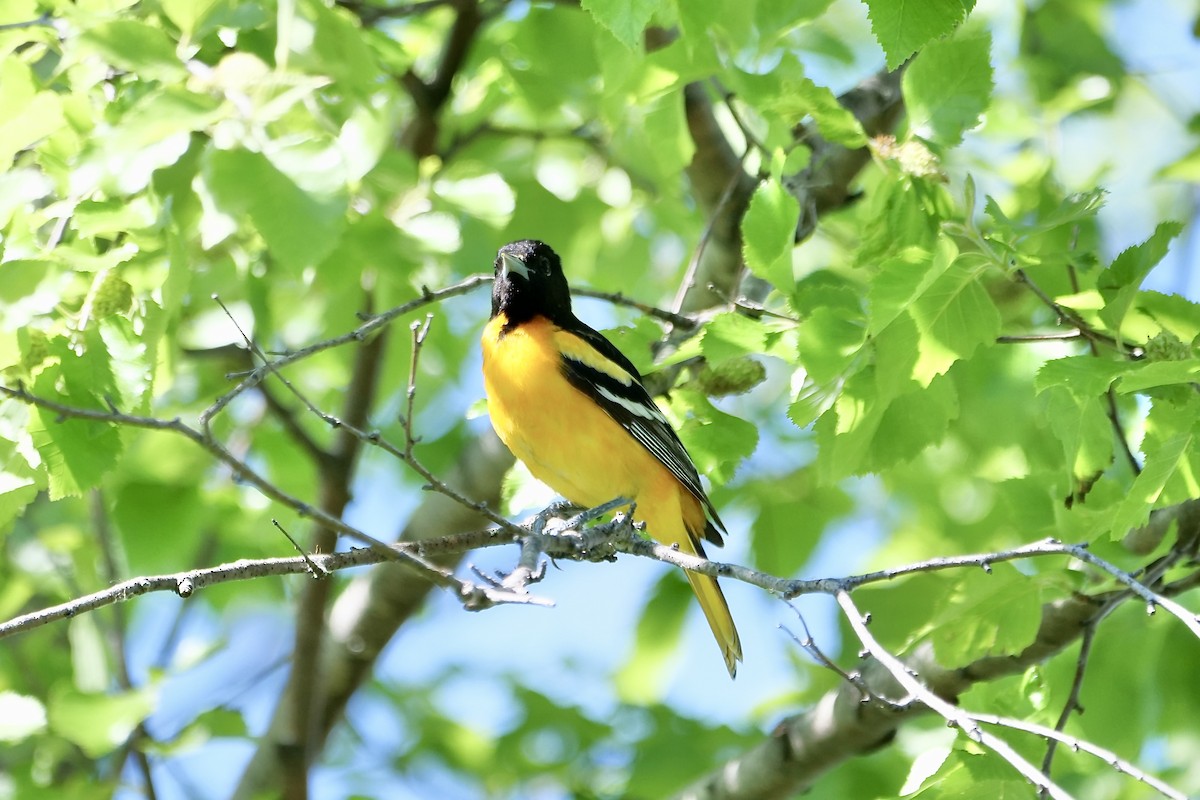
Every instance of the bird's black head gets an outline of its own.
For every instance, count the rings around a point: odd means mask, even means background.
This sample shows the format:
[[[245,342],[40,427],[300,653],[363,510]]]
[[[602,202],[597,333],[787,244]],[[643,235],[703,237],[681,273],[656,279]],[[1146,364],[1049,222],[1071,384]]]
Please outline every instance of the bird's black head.
[[[573,318],[569,289],[558,255],[545,243],[535,240],[521,240],[507,244],[500,249],[494,263],[495,275],[492,297],[492,317],[503,311],[509,326],[515,326],[540,314],[558,323]]]

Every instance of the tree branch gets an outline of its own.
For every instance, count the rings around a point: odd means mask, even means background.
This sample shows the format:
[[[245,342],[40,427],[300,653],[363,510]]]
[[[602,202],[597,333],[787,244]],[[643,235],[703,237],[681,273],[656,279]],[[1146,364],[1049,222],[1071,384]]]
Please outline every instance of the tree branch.
[[[322,738],[316,725],[323,704],[322,691],[323,682],[319,656],[325,625],[325,615],[331,591],[331,581],[313,581],[305,586],[296,609],[295,636],[290,677],[278,706],[291,721],[288,741],[277,741],[283,753],[293,753],[297,763],[284,766],[286,795],[301,800],[308,796],[307,777],[312,760],[319,749],[315,744]],[[336,430],[334,443],[327,458],[319,462],[318,498],[321,509],[330,516],[341,519],[351,498],[350,486],[362,441],[349,433],[347,427],[363,426],[375,398],[388,331],[364,341],[356,350],[351,379],[346,389],[342,417],[346,423]],[[336,549],[338,533],[333,529],[319,525],[313,533],[311,551],[330,552]],[[308,402],[289,382],[288,387],[309,406]],[[370,309],[371,296],[366,298]]]
[[[1197,616],[1166,596],[1192,588],[1182,580],[1157,593],[1118,567],[1087,552],[1086,547],[1050,539],[1001,551],[929,559],[887,569],[838,578],[796,579],[777,576],[740,565],[691,556],[642,536],[626,515],[618,515],[614,521],[584,528],[590,520],[628,503],[619,499],[571,518],[563,516],[571,506],[553,506],[526,522],[394,543],[383,548],[356,548],[349,551],[240,561],[209,568],[130,580],[75,600],[0,623],[0,639],[153,591],[172,591],[185,598],[205,586],[232,581],[305,573],[319,580],[338,570],[393,561],[405,564],[411,559],[427,561],[480,548],[522,542],[522,560],[529,561],[537,552],[559,560],[591,561],[608,560],[617,552],[655,560],[689,571],[750,584],[787,600],[807,594],[841,595],[865,586],[917,574],[973,567],[988,569],[991,564],[1049,556],[1068,557],[1088,562],[1116,578],[1129,590],[1103,592],[1087,599],[1093,605],[1132,595],[1167,609],[1200,637],[1195,627]],[[440,493],[434,496],[451,502],[467,513],[478,513],[476,507]],[[530,604],[517,593],[500,602]],[[492,604],[466,604],[467,610],[482,610]],[[558,526],[546,525],[547,520],[563,520]]]
[[[1053,743],[1063,743],[1074,751],[1087,753],[1103,761],[1117,771],[1125,774],[1149,786],[1172,800],[1189,800],[1184,794],[1140,769],[1111,751],[1079,738],[1065,734],[1059,728],[1051,728],[1017,719],[990,714],[972,712],[967,714],[973,721],[1007,728],[1032,734],[1048,740]]]
[[[100,546],[104,575],[109,582],[115,581],[119,572],[112,530],[103,493],[95,488],[88,496],[92,522]],[[121,774],[126,758],[132,753],[142,778],[143,791],[148,800],[156,800],[157,793],[148,756],[141,745],[151,739],[143,721],[136,725],[116,756],[117,766],[115,773]],[[114,604],[108,638],[118,685],[124,690],[129,691],[134,689],[126,655],[127,643],[127,620],[120,606]]]
[[[911,697],[944,718],[950,726],[958,729],[970,739],[990,749],[1010,764],[1024,777],[1055,800],[1072,800],[1072,796],[1047,777],[1003,740],[982,729],[969,713],[946,701],[918,679],[920,674],[884,648],[868,630],[867,620],[846,591],[838,591],[835,597],[853,631],[870,654]]]
[[[401,77],[401,83],[409,92],[413,100],[416,113],[402,137],[403,144],[417,159],[433,155],[437,153],[437,139],[440,129],[440,113],[449,96],[454,78],[462,67],[479,28],[485,19],[479,7],[478,0],[450,0],[447,4],[455,7],[457,12],[444,44],[438,65],[433,76],[427,82],[411,70]]]
[[[292,496],[261,476],[244,462],[234,456],[212,436],[190,427],[177,418],[170,420],[127,414],[116,410],[106,411],[71,406],[32,395],[23,386],[13,387],[0,385],[0,394],[53,412],[65,418],[75,418],[139,428],[177,433],[194,442],[230,468],[239,479],[259,490],[264,496],[296,511],[300,516],[309,518],[371,547],[384,557],[403,561],[416,569],[434,584],[452,589],[469,606],[507,601],[502,594],[455,578],[451,573],[412,554],[395,550],[368,534]]]

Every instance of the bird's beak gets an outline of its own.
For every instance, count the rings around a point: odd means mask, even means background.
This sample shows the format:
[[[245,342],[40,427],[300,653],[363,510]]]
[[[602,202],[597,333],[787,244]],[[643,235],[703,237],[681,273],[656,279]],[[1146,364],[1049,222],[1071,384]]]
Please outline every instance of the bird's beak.
[[[502,268],[501,279],[506,278],[511,274],[519,275],[522,279],[529,280],[529,271],[527,266],[517,257],[509,253],[503,252],[499,254],[502,264]]]

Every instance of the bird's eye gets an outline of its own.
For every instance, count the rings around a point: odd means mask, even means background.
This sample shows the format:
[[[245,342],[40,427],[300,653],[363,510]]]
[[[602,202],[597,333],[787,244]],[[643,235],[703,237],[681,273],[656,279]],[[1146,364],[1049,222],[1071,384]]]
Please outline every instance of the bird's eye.
[[[538,271],[542,274],[548,276],[551,272],[551,266],[549,261],[550,260],[544,257],[540,257],[537,262],[538,266]]]

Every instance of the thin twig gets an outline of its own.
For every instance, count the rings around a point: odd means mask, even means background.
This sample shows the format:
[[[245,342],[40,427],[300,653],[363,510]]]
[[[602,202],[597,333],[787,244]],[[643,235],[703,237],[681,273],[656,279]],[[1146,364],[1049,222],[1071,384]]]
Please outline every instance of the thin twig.
[[[1128,437],[1118,411],[1114,386],[1109,385],[1105,393],[1106,416],[1109,420],[1115,437],[1119,443],[1124,456],[1134,475],[1140,474],[1142,468],[1130,446]],[[1081,290],[1077,270],[1073,262],[1068,262],[1067,271],[1073,293],[1078,294]],[[1077,225],[1073,227],[1069,249],[1073,251],[1076,245],[1079,233],[1079,229]],[[1089,338],[1087,343],[1092,356],[1099,356],[1099,350],[1095,340]]]
[[[296,550],[309,568],[309,572],[314,579],[320,579],[326,577],[328,573],[321,572],[316,564],[308,554],[282,525],[277,519],[271,518],[271,524],[284,535]]]
[[[694,328],[700,323],[697,318],[677,313],[646,304],[630,298],[619,292],[615,293],[601,291],[593,289],[572,287],[572,295],[593,298],[603,300],[613,304],[632,308],[644,314],[655,318],[685,330]]]
[[[735,310],[743,312],[746,316],[755,319],[765,316],[795,324],[802,322],[796,317],[773,311],[758,303],[752,302],[742,297],[737,297],[730,295],[714,284],[709,283],[706,288],[728,305]]]
[[[1128,573],[1103,559],[1093,554],[1082,545],[1062,544],[1063,551],[1074,557],[1106,572],[1127,587],[1147,604],[1147,613],[1152,615],[1156,607],[1161,607],[1182,621],[1196,636],[1200,638],[1200,617],[1174,601],[1152,590]]]
[[[1110,384],[1105,393],[1105,411],[1113,430],[1114,436],[1119,443],[1122,453],[1132,472],[1135,476],[1141,473],[1142,467],[1130,445],[1128,436],[1124,428],[1124,423],[1121,421],[1117,404],[1115,388]]]
[[[803,638],[799,637],[781,623],[778,627],[782,630],[819,665],[837,674],[845,681],[858,689],[864,700],[868,700],[896,710],[902,710],[903,706],[871,690],[859,672],[848,673],[821,651],[814,639],[800,610],[792,603],[784,601],[796,615],[804,631]]]
[[[772,151],[757,135],[752,129],[741,113],[736,107],[735,102],[737,98],[735,93],[727,89],[715,78],[711,78],[710,81],[743,137],[748,149],[752,147],[760,152],[764,159],[770,159]]]
[[[709,242],[725,208],[731,200],[738,186],[745,177],[745,172],[740,169],[733,171],[718,198],[716,205],[706,221],[705,226],[689,261],[685,273],[673,302],[674,313],[682,313],[685,304],[695,287],[697,275],[703,254]],[[750,150],[746,149],[738,163],[740,168]]]
[[[1072,309],[1057,302],[1034,282],[1024,270],[1018,268],[1013,274],[1016,280],[1026,286],[1045,305],[1055,314],[1059,322],[1069,324],[1090,342],[1100,343],[1125,353],[1134,358],[1140,358],[1144,352],[1140,346],[1093,329],[1082,316]]]
[[[1082,739],[1068,735],[1057,729],[1008,717],[985,713],[970,712],[965,715],[977,722],[994,725],[1028,733],[1045,738],[1051,742],[1064,744],[1074,751],[1083,752],[1101,759],[1118,772],[1124,773],[1154,789],[1172,800],[1188,800],[1186,795],[1138,768],[1113,752]]]
[[[456,284],[434,291],[423,289],[421,296],[391,309],[368,317],[361,325],[346,333],[307,346],[277,357],[268,362],[245,373],[241,382],[220,397],[202,413],[200,419],[203,426],[245,391],[256,386],[269,375],[276,373],[283,367],[330,349],[354,342],[361,342],[397,318],[408,314],[418,309],[446,299],[468,293],[483,285],[491,284],[493,275],[474,275]]]
[[[258,388],[267,404],[293,439],[320,465],[329,461],[333,456],[313,440],[300,425],[293,412],[285,407],[269,390],[266,384],[260,384]],[[270,359],[247,333],[217,293],[213,293],[210,298],[217,303],[243,340],[253,363],[253,358],[257,357],[268,370],[294,395],[311,410],[317,411],[285,376],[272,366]],[[207,423],[211,418],[206,419],[206,430],[209,430]]]
[[[241,560],[212,567],[126,580],[102,590],[50,607],[20,615],[0,624],[0,639],[153,592],[172,592],[186,599],[202,588],[228,582],[315,572],[324,575],[350,568],[372,565],[402,557],[425,559],[482,548],[509,544],[533,533],[536,522],[544,513],[520,526],[508,522],[504,528],[489,528],[415,542],[398,542],[385,546],[385,554],[372,547],[354,548],[344,552],[303,554],[299,556]],[[623,532],[628,526],[628,516],[583,532],[575,530],[588,519],[578,514],[553,531],[538,531],[543,551],[554,558],[596,560],[595,553],[602,543],[597,538],[607,538]],[[503,603],[545,604],[544,600],[525,593],[503,594]],[[629,503],[620,499],[595,509],[602,513]]]
[[[1003,740],[982,729],[970,714],[940,697],[926,687],[908,667],[879,643],[868,629],[862,613],[846,591],[838,591],[834,596],[850,626],[865,648],[913,698],[923,703],[970,739],[988,748],[1012,766],[1036,787],[1044,788],[1053,800],[1073,800],[1071,795],[1056,784]]]
[[[1075,341],[1087,338],[1078,328],[1061,331],[1002,335],[996,338],[997,344],[1008,344],[1035,343],[1055,341]]]
[[[397,543],[385,548],[393,552],[386,555],[374,548],[364,547],[336,553],[318,553],[301,556],[241,560],[207,568],[125,580],[107,588],[57,605],[20,615],[0,624],[0,639],[60,620],[72,618],[99,608],[126,601],[151,592],[172,592],[183,598],[190,598],[197,590],[221,583],[275,576],[311,573],[314,566],[319,573],[329,573],[354,567],[377,564],[399,556],[402,560],[415,557],[424,558],[441,552],[454,551],[459,552],[476,547],[511,543],[512,536],[493,529],[421,543]],[[503,602],[526,603],[530,601],[514,596]]]
[[[1093,641],[1094,641],[1097,621],[1094,620],[1084,627],[1071,688],[1067,699],[1054,727],[1055,732],[1062,732],[1074,711],[1084,712],[1080,701],[1080,696]],[[1047,748],[1041,767],[1044,774],[1051,775],[1051,767],[1056,752],[1059,739],[1053,736],[1048,737]]]

